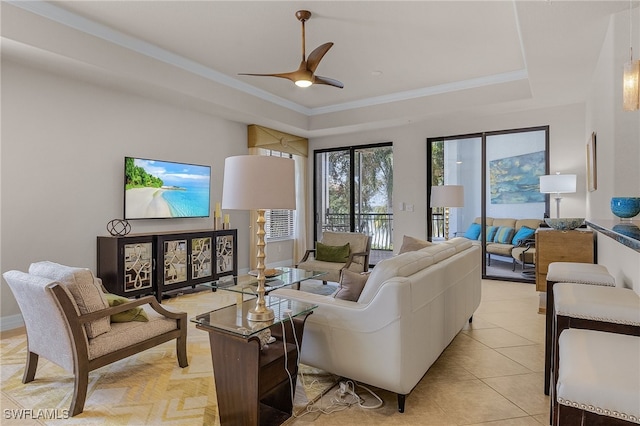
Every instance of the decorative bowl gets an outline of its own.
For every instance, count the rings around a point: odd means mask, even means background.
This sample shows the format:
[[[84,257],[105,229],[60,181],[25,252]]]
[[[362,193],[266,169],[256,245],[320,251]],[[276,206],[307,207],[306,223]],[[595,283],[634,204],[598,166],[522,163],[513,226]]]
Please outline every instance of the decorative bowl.
[[[640,197],[613,197],[611,200],[611,210],[614,215],[622,219],[628,219],[632,218],[640,213]]]
[[[581,226],[584,222],[585,218],[545,218],[544,220],[547,225],[557,230],[572,230],[577,228]]]

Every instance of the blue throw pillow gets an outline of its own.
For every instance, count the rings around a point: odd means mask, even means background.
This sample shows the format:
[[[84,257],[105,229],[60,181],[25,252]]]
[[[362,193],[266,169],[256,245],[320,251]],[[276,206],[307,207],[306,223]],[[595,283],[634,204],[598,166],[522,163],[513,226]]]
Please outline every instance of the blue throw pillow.
[[[535,230],[527,227],[526,226],[522,226],[514,236],[512,240],[512,244],[514,245],[518,245],[520,241],[520,240],[524,240],[532,238],[535,233]]]
[[[510,244],[512,240],[515,230],[514,228],[505,226],[500,226],[497,231],[494,238],[494,242],[499,243],[506,244]]]
[[[485,241],[488,242],[493,242],[496,232],[498,228],[493,226],[486,226],[486,230]],[[478,238],[479,241],[481,238],[481,234]]]
[[[479,238],[481,231],[481,225],[476,223],[472,223],[467,230],[463,236],[468,239],[472,240],[476,240]]]

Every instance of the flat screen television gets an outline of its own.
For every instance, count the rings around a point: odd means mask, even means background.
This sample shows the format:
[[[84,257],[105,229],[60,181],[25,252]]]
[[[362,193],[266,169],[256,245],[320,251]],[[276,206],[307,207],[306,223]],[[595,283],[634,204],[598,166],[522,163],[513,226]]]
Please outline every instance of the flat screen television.
[[[125,157],[124,166],[124,219],[130,220],[135,219],[199,218],[210,216],[210,191],[211,167],[207,166],[131,157]]]

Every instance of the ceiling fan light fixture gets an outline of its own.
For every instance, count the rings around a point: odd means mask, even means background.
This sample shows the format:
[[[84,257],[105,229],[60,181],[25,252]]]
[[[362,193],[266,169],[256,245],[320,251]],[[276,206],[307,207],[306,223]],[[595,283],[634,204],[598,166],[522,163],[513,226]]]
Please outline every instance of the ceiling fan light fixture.
[[[312,81],[311,81],[307,79],[299,79],[295,81],[295,85],[299,87],[305,88],[310,86],[313,84]]]
[[[635,111],[640,109],[640,60],[633,60],[632,33],[632,24],[633,20],[632,15],[632,0],[629,0],[629,61],[624,64],[623,75],[623,111]]]
[[[626,111],[637,111],[640,107],[640,60],[634,61],[632,60],[624,64],[623,87],[623,109]]]
[[[311,12],[306,10],[300,10],[296,12],[297,19],[301,22],[302,28],[302,57],[300,65],[296,71],[283,73],[260,74],[252,73],[241,73],[238,75],[263,76],[283,78],[293,81],[296,86],[304,88],[308,87],[314,84],[327,85],[339,88],[345,87],[340,81],[330,78],[315,75],[315,71],[321,60],[327,52],[333,45],[332,41],[321,45],[312,51],[307,58],[305,46],[305,23],[311,16]]]

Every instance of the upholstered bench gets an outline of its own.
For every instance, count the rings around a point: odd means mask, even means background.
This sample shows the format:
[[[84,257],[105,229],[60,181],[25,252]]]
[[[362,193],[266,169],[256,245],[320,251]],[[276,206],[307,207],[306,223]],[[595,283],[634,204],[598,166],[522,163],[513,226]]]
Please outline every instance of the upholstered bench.
[[[554,307],[553,292],[553,288],[556,283],[561,282],[606,286],[615,286],[615,280],[604,266],[595,264],[568,262],[553,262],[549,264],[546,280],[546,318],[545,351],[545,374],[544,393],[549,396],[550,382],[552,336],[553,338],[552,323],[553,311]]]
[[[640,296],[633,290],[624,288],[577,284],[573,283],[557,283],[554,287],[554,312],[551,380],[552,406],[553,412],[555,373],[558,367],[558,337],[565,329],[574,328],[611,332],[629,335],[640,336]]]
[[[552,426],[560,425],[565,426],[589,424],[610,425],[619,425],[640,424],[640,337],[597,331],[577,329],[567,329],[562,332],[559,339],[559,363]]]

